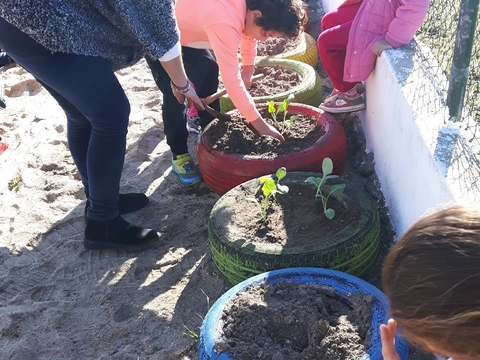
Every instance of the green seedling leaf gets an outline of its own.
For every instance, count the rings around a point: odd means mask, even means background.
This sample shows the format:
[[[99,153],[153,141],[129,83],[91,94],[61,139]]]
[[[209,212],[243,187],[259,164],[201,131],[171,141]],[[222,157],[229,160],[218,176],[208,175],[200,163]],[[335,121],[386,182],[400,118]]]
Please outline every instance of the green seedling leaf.
[[[287,172],[287,171],[285,167],[282,167],[278,169],[276,173],[276,176],[279,182],[281,180],[286,176]]]
[[[275,104],[273,101],[269,101],[267,102],[268,106],[268,111],[270,114],[274,114],[276,113]]]
[[[346,184],[334,184],[336,185],[332,185],[331,190],[329,196],[333,194],[339,194],[343,193],[346,186]]]
[[[263,176],[259,178],[260,183],[262,184],[266,182],[269,178],[268,176]]]
[[[277,179],[276,181],[270,176],[263,176],[258,179],[262,185],[263,198],[260,203],[259,199],[253,198],[247,198],[248,201],[252,201],[256,203],[260,206],[261,222],[266,222],[267,212],[269,207],[270,201],[269,203],[270,198],[276,194],[286,194],[289,190],[288,186],[282,185],[279,184],[279,181],[285,177],[287,172],[285,167],[282,167],[277,170],[276,175]]]
[[[340,176],[336,175],[329,175],[325,176],[325,178],[326,180],[331,179],[337,178]]]
[[[274,180],[270,178],[269,177],[263,184],[262,188],[263,194],[267,197],[274,191],[276,190],[276,184]]]
[[[331,220],[332,219],[333,219],[335,215],[335,211],[331,208],[324,210],[324,212],[327,218]]]
[[[323,178],[313,177],[308,177],[305,181],[305,182],[313,184],[316,188],[318,188],[322,186],[324,182],[324,180]]]
[[[304,181],[307,183],[313,184],[316,188],[315,200],[316,199],[320,198],[322,202],[324,213],[328,219],[333,219],[335,213],[333,209],[327,207],[327,203],[330,195],[335,194],[342,194],[347,184],[333,184],[330,188],[330,192],[326,196],[322,191],[322,186],[326,184],[327,180],[339,177],[336,175],[330,175],[333,170],[333,163],[331,159],[327,157],[323,160],[322,165],[322,169],[323,173],[321,178],[319,177],[309,177]]]
[[[333,163],[331,159],[327,157],[327,158],[324,159],[322,165],[322,171],[324,176],[330,175],[332,173],[333,169]]]

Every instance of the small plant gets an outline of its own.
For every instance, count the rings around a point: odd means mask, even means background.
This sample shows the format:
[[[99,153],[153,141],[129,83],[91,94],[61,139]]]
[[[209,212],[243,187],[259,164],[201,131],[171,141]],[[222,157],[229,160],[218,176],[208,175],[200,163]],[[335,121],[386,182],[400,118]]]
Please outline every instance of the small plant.
[[[259,179],[262,185],[263,199],[261,204],[256,198],[249,198],[247,199],[256,203],[260,206],[261,220],[260,218],[261,223],[266,221],[268,206],[269,208],[269,201],[271,197],[278,193],[281,194],[286,194],[289,190],[288,186],[279,184],[279,181],[285,177],[287,172],[285,167],[280,167],[277,171],[275,175],[277,178],[277,182],[272,178],[268,176],[264,176]]]
[[[8,185],[8,189],[11,191],[13,191],[18,192],[20,188],[23,184],[23,179],[21,175],[17,175],[9,181]]]
[[[291,94],[275,109],[275,101],[267,101],[268,107],[268,111],[271,115],[274,121],[277,121],[277,116],[282,110],[284,115],[283,120],[281,124],[281,134],[283,134],[289,129],[290,129],[294,122],[298,119],[298,115],[294,115],[287,119],[287,108],[289,104],[293,101],[295,95]]]
[[[198,336],[197,332],[196,332],[188,327],[184,324],[183,325],[183,326],[187,331],[188,332],[183,334],[189,336],[192,340],[197,341],[198,341]]]
[[[333,168],[333,163],[331,159],[327,157],[323,160],[322,165],[322,170],[323,174],[322,178],[316,177],[308,177],[305,182],[313,184],[316,188],[316,193],[315,198],[321,198],[323,206],[325,216],[329,219],[333,219],[335,215],[335,211],[331,208],[327,208],[327,203],[330,195],[335,194],[342,194],[347,184],[335,184],[331,186],[330,191],[326,197],[322,192],[322,186],[325,185],[328,179],[337,178],[337,175],[331,175]]]

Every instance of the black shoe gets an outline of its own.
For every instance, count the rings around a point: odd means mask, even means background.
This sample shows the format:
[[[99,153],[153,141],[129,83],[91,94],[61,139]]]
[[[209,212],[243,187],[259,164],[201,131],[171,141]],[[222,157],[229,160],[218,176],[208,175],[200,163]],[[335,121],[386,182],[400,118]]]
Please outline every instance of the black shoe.
[[[84,245],[85,249],[92,250],[121,249],[142,249],[148,247],[159,238],[157,232],[151,229],[139,227],[131,224],[125,220],[120,215],[112,220],[103,222],[87,219],[86,229],[84,235]]]
[[[122,215],[137,211],[144,207],[148,204],[149,200],[145,194],[141,193],[128,193],[124,194],[119,194],[119,214]],[[89,200],[87,199],[85,207],[85,215],[90,204]]]

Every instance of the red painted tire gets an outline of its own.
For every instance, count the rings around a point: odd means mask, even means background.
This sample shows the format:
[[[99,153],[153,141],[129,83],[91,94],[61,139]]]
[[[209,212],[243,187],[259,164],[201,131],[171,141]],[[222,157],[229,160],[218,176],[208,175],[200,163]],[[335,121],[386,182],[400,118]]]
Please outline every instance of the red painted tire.
[[[296,103],[291,103],[288,108],[289,114],[303,114],[310,117],[315,117],[319,125],[324,128],[325,134],[317,140],[315,144],[308,148],[298,152],[273,158],[266,158],[258,155],[230,154],[215,150],[211,150],[211,146],[207,146],[205,136],[201,136],[197,149],[199,166],[203,179],[212,190],[221,195],[238,185],[251,179],[274,173],[281,167],[285,167],[288,172],[299,171],[322,172],[322,162],[325,157],[331,158],[334,165],[333,174],[342,175],[346,159],[346,137],[343,127],[333,116],[317,108],[307,105]],[[266,107],[266,104],[258,104],[258,108]],[[208,125],[203,133],[208,132]]]

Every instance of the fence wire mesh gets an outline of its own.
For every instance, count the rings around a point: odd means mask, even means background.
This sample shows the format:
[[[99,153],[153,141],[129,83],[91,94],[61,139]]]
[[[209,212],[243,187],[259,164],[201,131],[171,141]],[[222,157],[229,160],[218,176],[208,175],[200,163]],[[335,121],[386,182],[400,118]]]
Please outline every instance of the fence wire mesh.
[[[447,79],[447,82],[438,79],[439,87],[439,92],[443,94],[442,99],[446,102],[448,83],[452,66],[453,53],[460,10],[461,0],[431,0],[429,9],[423,25],[416,34],[415,38],[417,42],[425,44],[431,51],[436,60],[436,64],[429,64],[431,73],[435,74],[440,79]],[[473,42],[473,46],[470,63],[470,70],[465,91],[465,95],[461,120],[463,126],[467,128],[471,134],[469,141],[479,141],[476,134],[480,134],[480,87],[479,83],[480,77],[480,25],[477,20]]]
[[[473,200],[477,200],[480,187],[480,88],[479,84],[480,76],[480,25],[477,18],[474,36],[470,65],[461,117],[457,124],[461,131],[462,137],[456,133],[440,132],[437,141],[437,148],[452,149],[451,153],[446,154],[445,151],[435,151],[435,158],[438,154],[449,159],[436,159],[441,163],[447,165],[444,175],[451,174],[460,191],[475,195]],[[448,88],[451,74],[457,27],[459,19],[461,0],[431,0],[430,7],[423,25],[415,36],[417,50],[415,54],[424,70],[428,69],[427,73],[438,94],[443,106],[447,106]],[[421,96],[421,90],[416,95]]]

